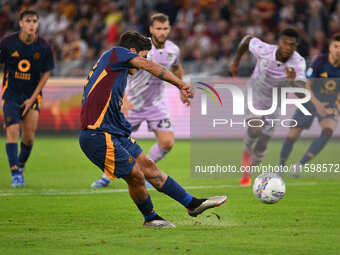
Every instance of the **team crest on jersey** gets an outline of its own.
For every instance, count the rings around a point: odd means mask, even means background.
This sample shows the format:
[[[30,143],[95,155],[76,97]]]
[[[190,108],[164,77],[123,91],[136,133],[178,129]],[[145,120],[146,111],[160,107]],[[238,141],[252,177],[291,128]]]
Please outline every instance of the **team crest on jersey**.
[[[129,160],[128,158],[130,164],[134,163],[133,162],[133,157],[131,156],[129,156]]]
[[[175,56],[176,55],[172,53],[168,53],[167,59],[170,63],[174,58]]]
[[[34,59],[36,60],[40,59],[41,55],[39,52],[36,52],[33,56]]]
[[[19,57],[20,56],[18,51],[16,51],[12,53],[11,56],[14,57]]]

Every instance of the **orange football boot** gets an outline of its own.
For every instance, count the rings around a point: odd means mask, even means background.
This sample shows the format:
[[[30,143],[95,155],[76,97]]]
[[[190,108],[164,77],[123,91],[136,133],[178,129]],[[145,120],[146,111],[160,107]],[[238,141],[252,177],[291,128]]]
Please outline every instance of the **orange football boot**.
[[[242,165],[243,171],[241,176],[240,185],[241,186],[250,186],[251,184],[251,174],[250,172],[245,170],[247,166],[248,167],[251,167],[252,163],[252,153],[250,152],[243,151],[242,160],[241,167]]]

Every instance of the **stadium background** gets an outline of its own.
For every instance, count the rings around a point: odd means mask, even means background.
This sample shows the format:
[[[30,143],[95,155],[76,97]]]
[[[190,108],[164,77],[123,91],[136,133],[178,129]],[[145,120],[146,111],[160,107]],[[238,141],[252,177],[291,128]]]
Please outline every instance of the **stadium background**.
[[[75,1],[69,0],[53,1],[33,0],[11,1],[1,0],[0,5],[0,38],[11,32],[19,30],[18,23],[19,12],[27,8],[37,10],[40,16],[40,35],[48,39],[53,48],[56,66],[48,83],[44,90],[44,98],[40,117],[38,133],[75,134],[79,129],[79,116],[82,87],[89,71],[100,55],[118,42],[120,34],[128,30],[135,30],[148,36],[148,19],[154,12],[163,12],[169,16],[172,27],[170,38],[181,48],[181,58],[185,74],[185,81],[190,82],[190,77],[227,77],[228,66],[242,37],[248,34],[254,35],[269,43],[275,44],[278,31],[288,26],[294,26],[299,32],[301,39],[298,51],[310,63],[316,55],[327,52],[327,39],[333,34],[340,31],[340,2],[333,0],[310,0],[260,0],[256,1],[210,0],[190,0],[178,1],[160,0],[156,1],[146,0],[113,1],[105,0],[95,1],[85,0]],[[171,114],[177,138],[190,138],[190,110],[180,103],[178,91],[170,85],[166,87],[165,99]],[[247,52],[243,57],[239,76],[250,76],[256,60]],[[144,124],[140,131],[133,136],[140,138],[151,138],[154,134],[147,132]],[[315,121],[312,129],[304,136],[319,136],[319,128]],[[244,130],[238,128],[236,132],[229,133],[231,137],[242,137]],[[278,137],[283,137],[287,131],[278,129],[274,134]],[[291,108],[287,116],[291,116],[295,109]],[[340,136],[339,127],[334,134]],[[1,111],[0,122],[4,118]],[[224,78],[223,82],[231,80]]]

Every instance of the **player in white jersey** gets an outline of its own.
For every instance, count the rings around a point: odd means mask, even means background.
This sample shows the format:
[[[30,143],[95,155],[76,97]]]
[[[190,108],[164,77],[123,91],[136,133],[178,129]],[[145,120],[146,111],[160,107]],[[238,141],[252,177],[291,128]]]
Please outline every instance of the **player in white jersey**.
[[[287,28],[281,32],[279,36],[278,45],[271,45],[263,42],[259,39],[251,36],[245,36],[239,45],[236,56],[229,68],[229,74],[234,77],[238,74],[240,60],[247,48],[257,59],[256,65],[247,86],[252,88],[253,94],[252,98],[254,108],[258,110],[266,110],[271,108],[272,102],[273,88],[277,88],[280,94],[280,88],[289,86],[304,87],[306,80],[305,74],[306,64],[304,59],[295,51],[298,45],[299,36],[295,29]],[[242,159],[242,169],[248,169],[252,166],[258,165],[262,161],[267,150],[267,144],[273,133],[274,129],[274,122],[265,120],[277,119],[280,110],[278,106],[276,110],[272,115],[261,116],[255,115],[248,110],[246,117],[247,121],[251,120],[252,127],[248,127],[244,139],[244,149]],[[240,185],[245,186],[249,186],[251,182],[251,176],[249,171],[243,171]],[[278,98],[281,98],[279,93]],[[262,122],[265,125],[261,126]]]
[[[127,81],[126,96],[122,108],[123,113],[127,116],[129,121],[132,125],[132,130],[137,131],[142,122],[146,121],[148,126],[148,130],[154,132],[157,138],[157,143],[153,145],[148,154],[151,159],[156,162],[163,158],[172,148],[174,144],[174,135],[169,113],[163,99],[164,82],[154,76],[143,70],[138,70],[133,76],[129,76]],[[168,16],[161,13],[155,13],[151,18],[149,30],[151,34],[152,48],[148,53],[147,59],[162,65],[173,72],[178,78],[182,79],[183,71],[180,61],[180,51],[177,45],[170,41],[168,37],[171,29]],[[104,173],[102,177],[91,185],[92,188],[97,188],[106,187],[111,181]],[[181,101],[188,106],[190,105],[190,100],[181,95]],[[146,181],[146,186],[151,187],[151,185]]]

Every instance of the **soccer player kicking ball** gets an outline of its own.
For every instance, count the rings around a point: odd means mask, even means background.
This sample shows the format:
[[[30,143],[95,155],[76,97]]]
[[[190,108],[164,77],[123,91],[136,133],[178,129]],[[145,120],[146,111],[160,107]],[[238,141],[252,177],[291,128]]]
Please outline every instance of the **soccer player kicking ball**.
[[[143,121],[147,121],[149,131],[153,131],[157,138],[157,143],[153,145],[147,156],[155,162],[157,162],[166,156],[166,155],[172,148],[174,144],[174,135],[169,113],[163,99],[164,82],[148,72],[141,69],[136,71],[134,75],[128,77],[127,81],[126,96],[123,101],[122,110],[132,125],[132,131],[137,131]],[[180,51],[177,45],[167,39],[171,30],[168,17],[165,14],[157,13],[151,16],[150,28],[152,47],[148,54],[148,59],[156,63],[161,64],[168,69],[171,69],[174,74],[180,79],[182,79],[183,70],[179,61],[180,57]],[[110,178],[104,173],[100,179],[92,183],[91,188],[99,188],[108,186],[110,182]],[[189,106],[190,100],[181,94],[181,101]],[[146,180],[146,186],[151,188],[151,186]]]
[[[280,158],[280,165],[284,166],[293,148],[294,144],[299,138],[303,129],[309,129],[315,117],[317,117],[321,128],[321,133],[319,137],[314,140],[308,150],[303,156],[300,161],[293,166],[290,171],[293,176],[298,177],[300,176],[303,165],[317,155],[324,147],[332,135],[337,125],[338,115],[337,98],[340,91],[339,79],[340,75],[340,34],[338,33],[331,38],[329,46],[329,53],[318,56],[307,71],[307,78],[310,78],[306,84],[307,89],[311,92],[311,101],[304,104],[305,108],[313,115],[305,115],[297,109],[292,118],[298,122],[297,126],[290,129],[289,133],[283,144]]]
[[[122,178],[127,182],[131,198],[145,218],[143,226],[148,227],[159,227],[170,228],[175,226],[158,215],[154,209],[151,199],[145,187],[145,179],[151,183],[155,189],[171,197],[186,207],[190,216],[197,216],[207,209],[218,206],[226,201],[227,196],[221,196],[205,199],[199,199],[195,198],[169,176],[159,170],[157,166],[143,151],[136,141],[130,137],[131,131],[131,124],[126,120],[124,115],[121,111],[128,73],[132,75],[140,68],[146,70],[159,78],[175,85],[185,97],[190,97],[190,86],[175,76],[165,68],[160,65],[146,59],[147,54],[151,47],[150,40],[136,32],[126,32],[121,36],[119,45],[104,53],[95,65],[89,74],[84,89],[81,114],[81,123],[80,146],[87,157],[112,179]]]
[[[42,98],[41,92],[47,81],[54,66],[53,57],[50,45],[46,40],[37,35],[38,25],[38,15],[35,11],[29,10],[25,10],[20,15],[19,25],[21,29],[20,32],[13,33],[3,38],[0,42],[0,70],[1,64],[5,64],[3,88],[2,93],[4,117],[6,133],[6,150],[11,171],[12,177],[12,187],[21,187],[26,185],[23,174],[24,168],[32,149],[36,129],[38,124],[39,110],[39,105]],[[18,142],[20,131],[20,121],[22,121],[22,133],[21,150],[18,157]]]
[[[286,28],[279,34],[278,45],[271,45],[263,42],[257,38],[249,36],[244,37],[239,45],[236,56],[229,68],[230,75],[234,77],[238,74],[240,60],[247,48],[255,56],[257,60],[255,68],[247,85],[248,88],[252,88],[253,92],[253,105],[256,110],[267,110],[271,108],[272,104],[272,100],[273,88],[278,88],[291,86],[304,87],[305,81],[305,69],[306,67],[305,60],[295,51],[298,45],[299,37],[297,31],[291,28]],[[246,117],[247,122],[250,119],[253,127],[248,126],[244,139],[244,148],[241,165],[243,169],[258,165],[263,159],[267,150],[267,144],[273,133],[275,123],[266,120],[279,118],[279,106],[273,114],[262,116],[255,115],[248,111]],[[251,183],[251,175],[249,171],[243,171],[240,186],[249,186]],[[261,128],[262,122],[259,120],[263,120],[264,124]]]

